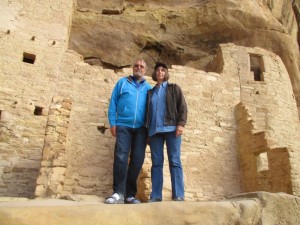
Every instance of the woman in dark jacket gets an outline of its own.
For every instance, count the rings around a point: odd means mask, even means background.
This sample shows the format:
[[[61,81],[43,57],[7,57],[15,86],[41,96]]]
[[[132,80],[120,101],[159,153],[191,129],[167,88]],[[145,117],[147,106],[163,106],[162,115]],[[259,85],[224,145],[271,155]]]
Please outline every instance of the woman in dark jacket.
[[[181,89],[177,84],[168,83],[169,75],[167,66],[163,63],[156,63],[153,74],[152,75],[152,79],[157,82],[154,88],[148,91],[147,100],[146,122],[146,126],[148,129],[149,143],[151,150],[152,165],[151,172],[152,190],[149,202],[153,202],[162,201],[163,175],[163,170],[164,156],[163,151],[165,141],[166,142],[169,165],[171,175],[172,191],[172,199],[176,201],[184,201],[184,188],[183,173],[180,156],[181,154],[181,139],[187,119],[187,105]]]

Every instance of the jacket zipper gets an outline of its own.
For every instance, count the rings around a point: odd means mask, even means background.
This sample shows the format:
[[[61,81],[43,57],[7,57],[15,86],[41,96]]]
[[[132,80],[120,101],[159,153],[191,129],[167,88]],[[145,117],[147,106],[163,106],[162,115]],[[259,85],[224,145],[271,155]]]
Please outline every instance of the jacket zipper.
[[[137,94],[136,103],[135,112],[135,116],[134,121],[133,128],[135,128],[136,121],[137,111],[138,102],[139,94],[139,90],[137,90]]]

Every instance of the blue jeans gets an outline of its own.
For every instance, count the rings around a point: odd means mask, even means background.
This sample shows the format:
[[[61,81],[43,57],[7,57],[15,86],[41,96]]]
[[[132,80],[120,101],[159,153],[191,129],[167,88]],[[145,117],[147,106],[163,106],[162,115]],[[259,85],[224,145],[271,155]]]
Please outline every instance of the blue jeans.
[[[152,165],[151,172],[152,190],[150,198],[162,199],[163,177],[163,173],[164,153],[163,149],[164,145],[164,141],[166,142],[170,173],[171,173],[172,193],[172,199],[179,197],[184,198],[184,188],[183,173],[180,156],[181,154],[181,136],[176,137],[176,131],[173,132],[157,133],[149,138],[149,142],[151,150]]]
[[[135,197],[137,190],[137,180],[144,161],[146,144],[147,144],[147,131],[145,127],[137,128],[131,128],[123,126],[116,126],[116,142],[114,154],[113,177],[113,191],[117,193],[121,194],[126,197]],[[128,157],[131,159],[128,165]]]

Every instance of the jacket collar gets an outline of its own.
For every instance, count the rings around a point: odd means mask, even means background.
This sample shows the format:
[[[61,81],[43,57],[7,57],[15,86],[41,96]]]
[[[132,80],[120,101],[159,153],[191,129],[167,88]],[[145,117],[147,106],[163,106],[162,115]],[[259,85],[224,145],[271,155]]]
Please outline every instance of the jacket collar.
[[[134,75],[130,75],[126,78],[130,81],[128,82],[134,82],[134,80],[132,79],[134,79],[133,76]],[[145,80],[143,77],[142,80],[139,82],[145,82]]]

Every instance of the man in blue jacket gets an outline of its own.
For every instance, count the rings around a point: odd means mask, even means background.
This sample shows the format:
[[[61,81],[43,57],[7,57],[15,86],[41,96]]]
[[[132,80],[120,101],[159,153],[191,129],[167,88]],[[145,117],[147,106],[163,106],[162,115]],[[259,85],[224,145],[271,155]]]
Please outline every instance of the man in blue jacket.
[[[108,113],[111,134],[116,138],[116,142],[114,154],[113,175],[113,193],[110,197],[106,198],[105,203],[110,204],[128,203],[134,204],[141,202],[135,198],[137,191],[137,179],[143,164],[145,155],[145,150],[147,142],[147,130],[144,126],[145,122],[146,100],[147,92],[151,87],[144,78],[146,70],[146,64],[144,60],[140,59],[133,64],[133,74],[127,77],[121,78],[117,83],[112,93]],[[130,157],[130,161],[128,166],[128,157]]]

